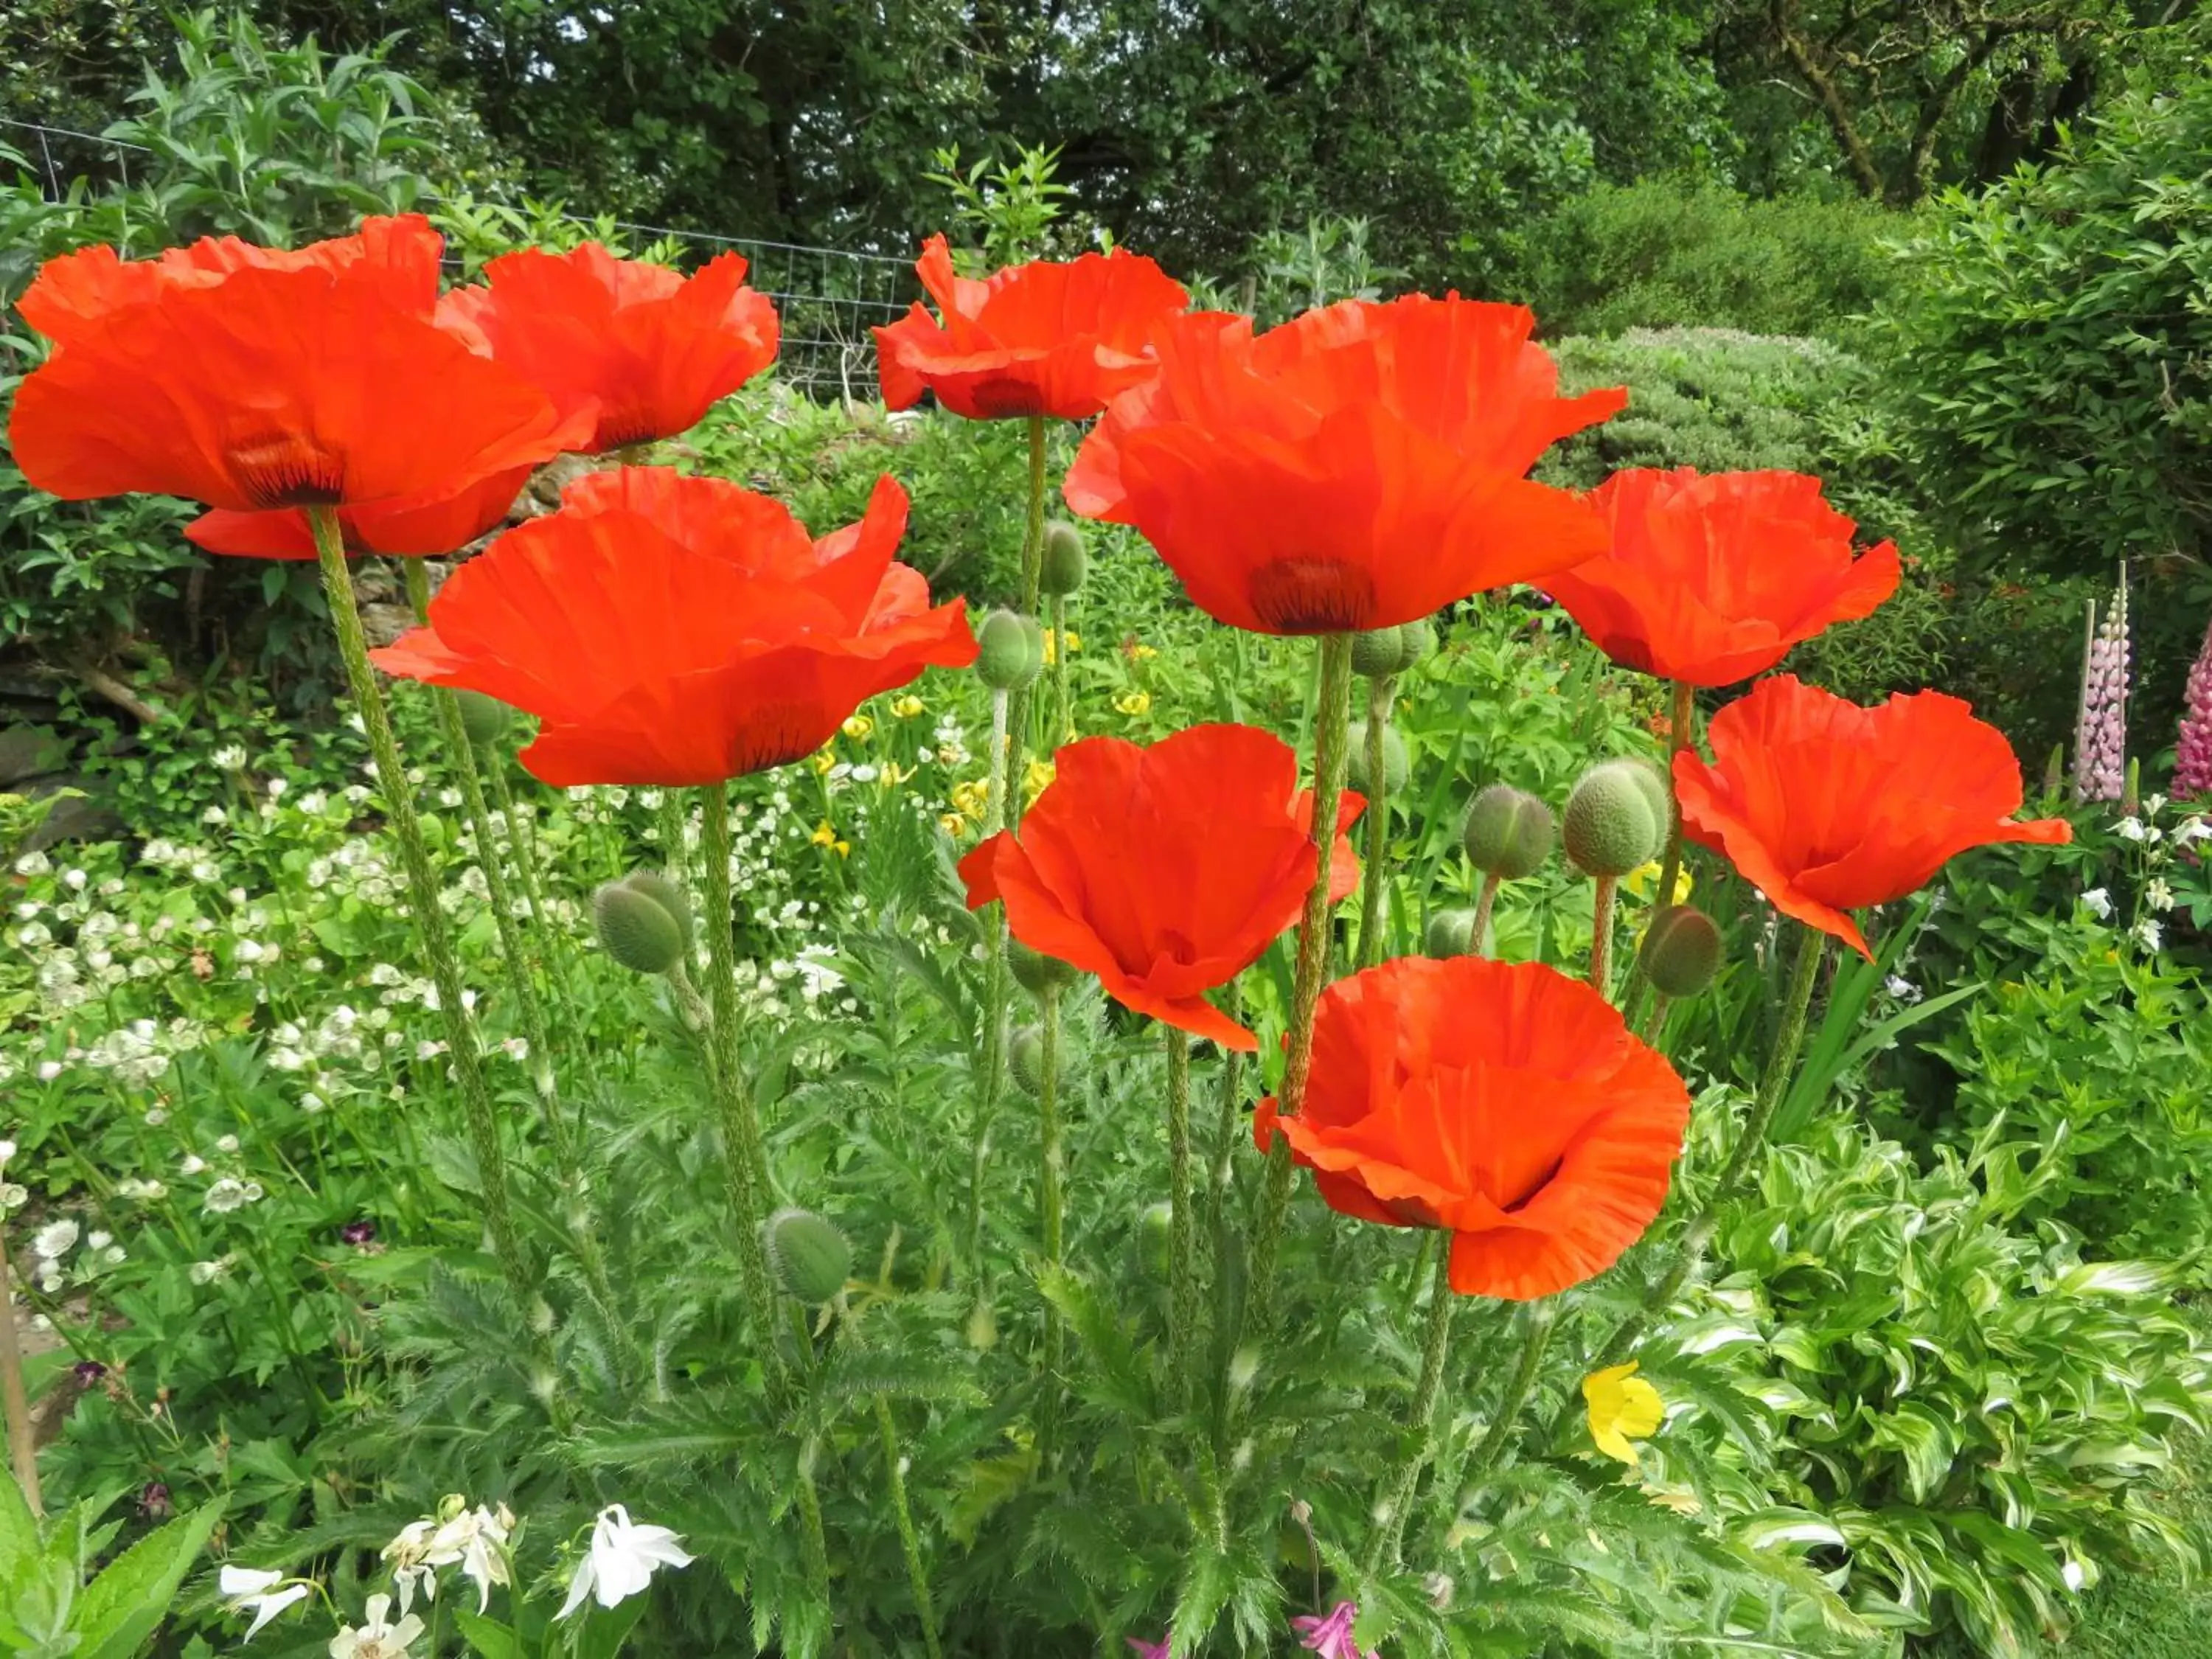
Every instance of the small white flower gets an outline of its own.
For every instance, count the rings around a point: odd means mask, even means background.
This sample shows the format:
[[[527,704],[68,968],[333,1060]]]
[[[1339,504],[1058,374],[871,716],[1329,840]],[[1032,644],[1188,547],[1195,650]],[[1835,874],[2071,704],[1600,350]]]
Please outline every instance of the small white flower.
[[[2175,829],[2172,838],[2176,847],[2184,848],[2197,841],[2212,839],[2212,817],[2198,817],[2185,821]]]
[[[52,1060],[41,1062],[37,1070],[38,1078],[42,1082],[52,1082],[61,1075],[64,1068],[62,1062]]]
[[[216,768],[226,772],[240,772],[247,766],[248,757],[246,750],[239,744],[226,744],[215,751],[210,758]]]
[[[1922,1000],[1923,994],[1919,988],[1900,975],[1892,975],[1886,980],[1886,988],[1891,995],[1899,1001],[1908,1004],[1916,1003]]]
[[[386,1620],[392,1598],[384,1594],[368,1597],[362,1626],[343,1627],[329,1645],[330,1659],[404,1659],[413,1642],[425,1629],[422,1619],[406,1613],[395,1626]]]
[[[576,1612],[589,1595],[603,1608],[610,1608],[647,1589],[653,1574],[661,1565],[681,1569],[695,1559],[681,1548],[681,1536],[664,1527],[632,1522],[623,1505],[613,1505],[601,1511],[595,1521],[588,1553],[574,1569],[567,1599],[556,1619],[566,1619]]]
[[[28,1195],[27,1188],[17,1183],[0,1183],[0,1213],[22,1207],[27,1202]]]
[[[2172,910],[2174,903],[2174,896],[2169,884],[2161,878],[2153,878],[2146,885],[2144,894],[2145,902],[2154,910],[2162,913]]]
[[[2137,923],[2134,932],[2136,937],[2145,951],[2155,952],[2162,949],[2163,937],[2161,925],[2154,919],[2146,918]]]
[[[88,883],[87,873],[82,869],[72,868],[66,871],[61,878],[64,884],[73,891],[82,892]]]
[[[225,1565],[219,1574],[219,1591],[228,1599],[228,1612],[235,1614],[250,1611],[255,1615],[243,1638],[249,1640],[285,1608],[310,1595],[313,1586],[304,1582],[286,1583],[283,1572]]]
[[[0,1167],[3,1165],[16,1154],[18,1149],[16,1142],[8,1139],[0,1139]]]
[[[194,1262],[188,1268],[188,1278],[195,1285],[204,1285],[228,1275],[231,1263],[231,1257],[227,1255],[216,1260]]]
[[[2136,842],[2142,842],[2148,839],[2149,833],[2142,821],[2137,817],[2131,816],[2121,820],[2116,827],[2117,833],[2124,839]]]
[[[222,806],[211,805],[204,810],[200,817],[200,823],[210,827],[221,827],[228,822],[228,816]]]
[[[2100,921],[2109,920],[2112,915],[2113,906],[2108,890],[2101,886],[2086,890],[2080,896],[2080,903],[2093,913]]]
[[[57,1262],[76,1246],[80,1235],[80,1224],[76,1219],[65,1217],[46,1224],[32,1237],[31,1246],[33,1255],[43,1262]]]
[[[264,786],[268,794],[273,799],[281,798],[286,792],[288,786],[284,779],[278,777],[268,779]]]
[[[87,1235],[85,1243],[88,1249],[99,1250],[104,1249],[112,1243],[112,1235],[103,1230],[97,1230]]]
[[[187,1153],[179,1164],[179,1173],[185,1177],[193,1176],[204,1172],[207,1166],[204,1159],[195,1153]]]
[[[219,1179],[210,1185],[203,1199],[204,1209],[210,1213],[228,1213],[240,1209],[254,1200],[252,1188],[247,1184],[228,1176]]]
[[[239,1138],[234,1134],[226,1134],[218,1138],[216,1144],[218,1150],[228,1154],[234,1154],[240,1150],[240,1145]]]
[[[2087,1576],[2086,1570],[2079,1560],[2069,1557],[2062,1565],[2062,1578],[2069,1589],[2078,1593],[2085,1585]]]

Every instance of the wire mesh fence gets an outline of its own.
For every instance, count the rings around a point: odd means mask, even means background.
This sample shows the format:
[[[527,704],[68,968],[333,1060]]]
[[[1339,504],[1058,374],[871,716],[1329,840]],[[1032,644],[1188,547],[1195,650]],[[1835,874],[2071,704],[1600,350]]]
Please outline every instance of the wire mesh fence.
[[[641,238],[668,239],[682,246],[694,264],[726,251],[737,251],[749,261],[749,284],[775,300],[783,334],[776,373],[782,382],[811,398],[866,400],[878,395],[872,327],[895,321],[921,294],[910,261],[884,255],[615,221],[617,228]],[[151,150],[106,135],[0,117],[0,162],[9,162],[36,178],[46,200],[64,203],[79,183],[131,187],[134,165],[143,177]],[[590,226],[600,222],[586,216],[564,215],[572,222]]]

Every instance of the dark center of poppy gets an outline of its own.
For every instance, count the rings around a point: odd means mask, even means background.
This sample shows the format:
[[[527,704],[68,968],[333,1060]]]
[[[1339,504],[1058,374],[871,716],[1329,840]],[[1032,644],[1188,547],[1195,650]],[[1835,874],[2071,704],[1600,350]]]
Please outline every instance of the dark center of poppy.
[[[1372,576],[1360,567],[1332,558],[1292,557],[1273,561],[1252,573],[1248,591],[1253,610],[1270,630],[1285,635],[1309,635],[1356,631],[1367,629],[1376,603]]]
[[[824,728],[821,709],[806,703],[763,705],[750,711],[744,726],[733,735],[727,756],[732,775],[747,775],[802,759],[822,746]]]
[[[603,407],[596,424],[592,441],[596,453],[651,443],[667,434],[653,408],[633,406],[625,408]]]
[[[345,458],[299,433],[283,433],[254,438],[229,446],[226,458],[242,491],[262,509],[337,505],[344,498]]]
[[[1012,378],[981,381],[970,390],[970,399],[983,418],[1014,418],[1040,415],[1045,412],[1042,394],[1036,386]]]

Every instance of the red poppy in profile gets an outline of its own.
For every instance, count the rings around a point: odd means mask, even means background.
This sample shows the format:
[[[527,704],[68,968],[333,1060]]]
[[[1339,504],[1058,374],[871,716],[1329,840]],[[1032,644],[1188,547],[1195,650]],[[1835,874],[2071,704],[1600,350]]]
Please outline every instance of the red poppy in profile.
[[[1611,531],[1610,550],[1538,584],[1565,607],[1590,639],[1617,664],[1665,678],[1710,688],[1734,684],[1772,668],[1794,646],[1837,623],[1863,618],[1890,597],[1900,576],[1894,544],[1885,541],[1855,560],[1852,547],[1854,521],[1826,505],[1820,479],[1784,471],[1702,474],[1684,469],[1617,471],[1587,497]]]
[[[574,440],[542,392],[391,300],[391,285],[312,263],[285,270],[254,264],[192,283],[157,283],[143,301],[120,306],[66,342],[20,386],[9,435],[15,460],[33,486],[70,500],[137,492],[178,495],[238,512],[313,506],[349,507],[449,498],[491,477],[546,460]]]
[[[348,556],[438,556],[460,550],[503,522],[535,468],[528,465],[489,476],[453,496],[417,504],[405,502],[340,509],[338,516],[344,549]],[[206,551],[223,556],[285,560],[312,560],[318,555],[306,511],[298,508],[254,512],[210,509],[185,527],[185,538]]]
[[[533,775],[550,784],[706,785],[787,763],[817,750],[866,697],[910,683],[926,665],[965,666],[977,653],[959,600],[932,609],[921,576],[892,560],[907,521],[908,497],[891,478],[879,479],[861,523],[815,542],[781,506],[726,482],[636,467],[580,479],[558,512],[520,526],[454,571],[431,603],[428,623],[371,657],[394,676],[481,691],[541,718],[538,737],[520,757]]]
[[[319,240],[296,250],[269,248],[229,236],[206,238],[143,260],[125,260],[115,248],[101,244],[46,261],[17,304],[25,322],[61,346],[93,331],[118,312],[155,299],[169,289],[214,286],[234,271],[255,268],[283,270],[319,269],[350,281],[368,282],[395,308],[428,315],[438,300],[442,239],[422,215],[367,217],[356,234]]]
[[[716,256],[690,276],[652,263],[618,258],[591,242],[563,254],[527,249],[499,257],[485,266],[489,286],[458,289],[446,295],[437,308],[441,325],[544,390],[564,416],[587,410],[595,416],[591,436],[579,447],[593,453],[649,442],[689,430],[717,400],[734,392],[775,361],[780,327],[772,300],[744,286],[747,262],[734,252]]]
[[[1674,777],[1686,836],[1723,854],[1782,912],[1836,937],[1871,958],[1866,942],[1848,911],[1904,897],[1926,884],[1951,857],[1972,847],[2003,842],[2064,843],[2071,837],[2065,820],[2013,821],[2024,799],[2020,768],[2007,739],[1959,699],[1935,692],[1894,696],[1878,708],[1864,708],[1785,675],[1764,680],[1716,715],[1708,729],[1713,762],[1685,750],[1674,757]]]
[[[1243,725],[1216,724],[1190,727],[1148,747],[1108,737],[1079,741],[1058,750],[1054,779],[1023,817],[1018,832],[1003,831],[975,847],[959,865],[971,909],[1003,899],[1010,933],[1032,949],[1098,976],[1107,994],[1133,1009],[1233,1049],[1256,1049],[1255,1034],[1215,1009],[1204,994],[1247,969],[1298,916],[1316,874],[1311,791],[1299,791],[1297,755],[1274,735]],[[1358,884],[1357,857],[1343,833],[1365,803],[1349,790],[1343,796],[1332,847],[1331,898],[1342,899]]]
[[[1618,388],[1560,398],[1552,358],[1529,339],[1534,319],[1525,307],[1416,296],[1383,303],[1346,301],[1255,337],[1248,319],[1212,313],[1177,318],[1158,333],[1158,378],[1117,399],[1085,442],[1063,490],[1074,512],[1136,527],[1177,574],[1194,603],[1223,623],[1258,632],[1294,635],[1370,629],[1408,623],[1486,587],[1541,578],[1602,551],[1607,536],[1596,512],[1571,494],[1522,477],[1552,442],[1610,416],[1626,399]]]
[[[1630,1032],[1619,1012],[1589,986],[1544,965],[1463,957],[1395,959],[1329,986],[1317,1005],[1311,1076],[1299,1115],[1279,1116],[1273,1099],[1262,1102],[1255,1127],[1263,1151],[1279,1130],[1334,1210],[1382,1224],[1444,1228],[1452,1233],[1449,1280],[1458,1291],[1523,1301],[1553,1294],[1602,1273],[1639,1238],[1660,1212],[1689,1117],[1690,1095],[1668,1061]]]
[[[942,316],[940,323],[919,302],[897,324],[875,328],[883,400],[894,411],[913,406],[929,391],[947,408],[970,420],[1046,416],[1080,421],[1098,414],[1113,397],[1149,378],[1157,368],[1147,345],[1154,329],[1188,305],[1188,292],[1150,259],[1120,250],[1083,255],[1070,262],[1035,261],[1002,269],[981,282],[957,276],[945,236],[928,239],[915,269]]]

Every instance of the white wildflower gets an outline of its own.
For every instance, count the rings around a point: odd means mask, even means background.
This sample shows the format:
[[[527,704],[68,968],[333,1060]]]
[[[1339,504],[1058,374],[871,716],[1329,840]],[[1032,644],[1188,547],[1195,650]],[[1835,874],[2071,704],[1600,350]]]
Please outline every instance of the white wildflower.
[[[573,1571],[567,1599],[556,1618],[567,1619],[580,1608],[587,1596],[608,1609],[647,1589],[654,1572],[662,1566],[678,1568],[689,1565],[694,1559],[680,1547],[681,1536],[664,1527],[632,1522],[623,1505],[613,1505],[601,1511],[595,1521],[587,1553]]]

